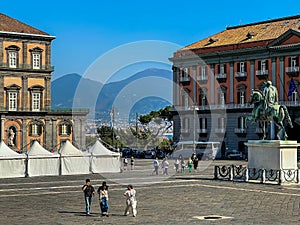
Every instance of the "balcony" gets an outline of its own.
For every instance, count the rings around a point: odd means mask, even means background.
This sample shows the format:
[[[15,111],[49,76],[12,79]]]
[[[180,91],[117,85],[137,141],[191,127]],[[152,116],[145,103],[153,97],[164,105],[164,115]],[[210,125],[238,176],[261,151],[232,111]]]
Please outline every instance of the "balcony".
[[[261,79],[266,79],[268,77],[269,71],[267,70],[256,70],[256,76],[259,78],[257,79],[263,80]]]
[[[202,76],[197,76],[197,81],[200,83],[207,83],[208,79],[208,76],[206,75],[200,75]]]
[[[224,128],[216,128],[215,131],[215,133],[224,134],[226,131],[226,129]]]
[[[183,83],[190,82],[190,77],[180,77],[180,82]]]
[[[205,128],[201,128],[203,129],[197,129],[197,133],[204,134],[205,134],[207,133],[207,129]]]
[[[30,64],[18,64],[16,68],[13,68],[9,67],[7,63],[0,63],[0,69],[15,71],[22,71],[26,70],[33,71],[47,71],[51,72],[54,71],[54,66],[48,65],[40,65],[42,66],[38,69],[33,69],[32,65]]]
[[[235,130],[234,131],[237,136],[241,137],[245,137],[247,133],[247,132],[245,128],[235,128]]]
[[[286,67],[285,70],[288,76],[292,77],[296,77],[299,76],[299,66],[296,66],[292,67]]]
[[[227,74],[221,73],[216,75],[216,79],[221,83],[226,82],[227,76]]]
[[[245,81],[247,78],[247,72],[236,72],[235,74],[235,78],[239,81]]]
[[[185,134],[189,133],[189,129],[181,129],[180,132]]]

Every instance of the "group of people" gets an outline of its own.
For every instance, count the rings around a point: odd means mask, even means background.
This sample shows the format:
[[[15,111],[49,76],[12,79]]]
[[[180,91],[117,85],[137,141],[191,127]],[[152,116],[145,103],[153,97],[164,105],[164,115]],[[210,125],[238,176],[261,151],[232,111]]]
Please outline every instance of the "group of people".
[[[134,170],[135,164],[135,160],[133,156],[130,158],[130,166],[131,170]],[[123,169],[126,170],[127,170],[128,162],[128,160],[126,156],[123,160]]]
[[[185,168],[188,168],[188,172],[192,172],[194,168],[194,171],[197,171],[198,165],[198,161],[199,161],[196,155],[194,153],[186,162],[183,157],[176,158],[174,162],[174,168],[176,172],[180,172],[184,173],[185,172]],[[162,161],[161,164],[161,166],[157,158],[155,158],[155,160],[153,162],[154,169],[152,173],[153,176],[154,172],[156,176],[157,175],[159,174],[159,169],[160,165],[162,169],[162,174],[164,175],[168,175],[169,162],[168,161],[166,156]]]
[[[132,185],[128,185],[126,190],[123,195],[126,197],[126,206],[124,214],[126,217],[129,213],[129,210],[131,207],[132,211],[133,217],[136,217],[137,213],[137,208],[136,191],[133,187]],[[103,181],[101,186],[97,189],[97,192],[99,196],[99,200],[101,213],[102,216],[109,216],[108,209],[109,209],[108,200],[108,186],[105,181]],[[92,198],[95,194],[95,190],[93,186],[91,185],[91,181],[90,179],[86,179],[86,181],[82,188],[84,195],[86,210],[86,214],[90,216],[91,210],[91,206]]]

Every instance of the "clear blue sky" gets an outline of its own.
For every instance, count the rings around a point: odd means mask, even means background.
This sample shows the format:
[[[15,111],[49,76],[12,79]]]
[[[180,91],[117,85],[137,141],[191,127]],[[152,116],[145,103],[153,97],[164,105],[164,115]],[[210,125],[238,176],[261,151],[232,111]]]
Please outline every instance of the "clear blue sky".
[[[179,1],[175,0],[167,1],[158,0],[144,1],[123,1],[119,0],[111,1],[91,0],[87,1],[77,0],[70,1],[56,0],[47,1],[27,0],[1,0],[0,7],[0,12],[33,26],[50,34],[56,36],[52,48],[52,63],[55,67],[54,78],[70,73],[84,74],[90,64],[103,54],[121,45],[137,41],[152,40],[171,42],[181,46],[187,45],[225,29],[227,25],[238,25],[300,14],[300,5],[298,0],[288,1],[263,1],[259,0],[245,1],[209,1],[193,0]]]

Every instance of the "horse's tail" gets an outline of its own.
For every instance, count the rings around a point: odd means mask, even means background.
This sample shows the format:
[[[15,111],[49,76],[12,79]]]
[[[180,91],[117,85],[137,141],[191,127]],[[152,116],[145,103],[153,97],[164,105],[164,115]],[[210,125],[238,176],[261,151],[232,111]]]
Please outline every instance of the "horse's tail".
[[[280,108],[282,108],[284,111],[285,116],[284,119],[288,124],[290,128],[293,128],[293,125],[288,111],[286,106],[285,105],[281,105]]]

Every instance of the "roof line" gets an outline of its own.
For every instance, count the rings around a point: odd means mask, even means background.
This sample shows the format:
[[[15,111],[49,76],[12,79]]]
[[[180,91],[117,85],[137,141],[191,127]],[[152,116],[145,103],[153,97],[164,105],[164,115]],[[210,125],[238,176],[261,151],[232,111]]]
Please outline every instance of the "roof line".
[[[57,36],[46,35],[38,34],[22,33],[16,32],[0,31],[0,34],[5,34],[20,35],[29,36],[42,37],[55,39],[56,37]]]
[[[299,18],[300,20],[300,14],[298,15],[297,15],[285,17],[273,19],[257,22],[255,22],[247,24],[234,26],[230,26],[226,27],[226,30],[238,28],[243,27],[255,25],[261,24],[268,23],[276,22],[284,20],[293,19]]]

